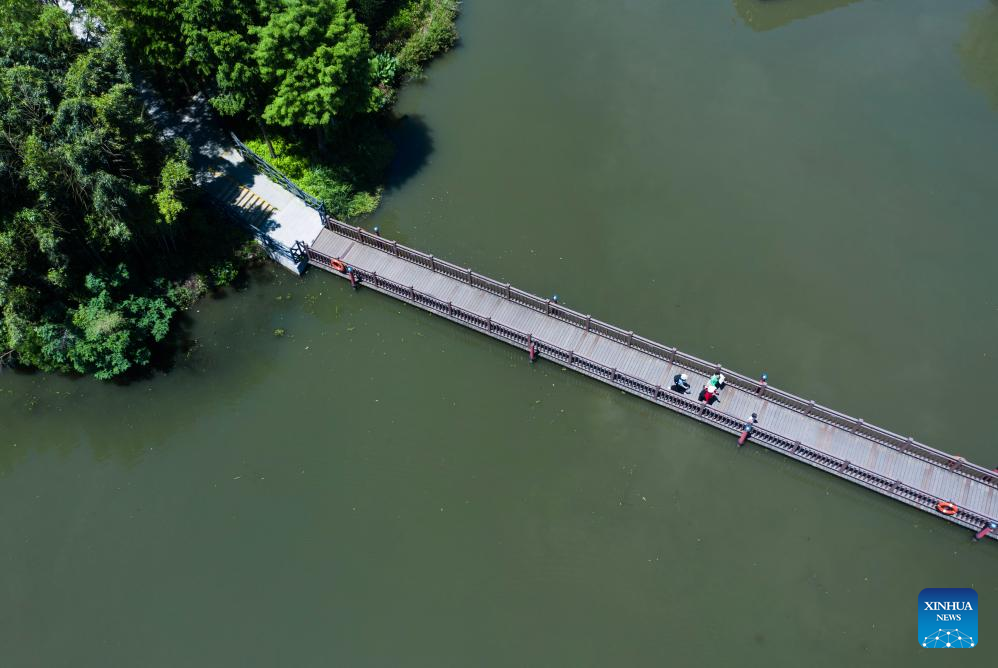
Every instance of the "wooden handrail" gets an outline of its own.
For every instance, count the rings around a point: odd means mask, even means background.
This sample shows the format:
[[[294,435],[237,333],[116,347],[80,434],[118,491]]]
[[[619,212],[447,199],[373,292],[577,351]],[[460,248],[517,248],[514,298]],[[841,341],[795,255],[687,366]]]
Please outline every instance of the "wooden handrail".
[[[364,280],[371,280],[376,287],[413,302],[428,306],[448,317],[459,320],[491,336],[503,339],[524,348],[532,344],[545,356],[571,366],[588,375],[600,378],[629,392],[645,396],[660,404],[676,409],[702,421],[712,423],[733,433],[740,431],[743,419],[685,396],[661,392],[661,388],[623,372],[510,327],[502,325],[415,289],[353,266],[354,271]],[[941,500],[928,492],[887,478],[880,474],[824,452],[813,446],[802,444],[757,426],[753,431],[753,438],[765,446],[859,483],[913,505],[930,509]],[[961,508],[955,520],[970,528],[976,528],[996,520],[974,511]],[[328,266],[334,258],[309,248],[307,252],[310,260]]]
[[[488,291],[510,301],[551,316],[584,330],[633,347],[683,368],[711,375],[718,365],[651,340],[558,304],[549,313],[547,300],[517,288],[508,288],[506,283],[472,272],[467,269],[335,219],[327,215],[324,219],[325,226],[332,231],[382,251],[392,253],[432,271]],[[995,471],[878,427],[863,423],[860,435],[939,466],[945,467],[998,489]],[[857,419],[767,384],[765,398],[793,411],[808,415],[828,424],[849,430],[857,423]],[[758,387],[758,381],[732,370],[721,367],[728,383],[745,389]],[[409,259],[414,257],[425,258],[425,263]]]

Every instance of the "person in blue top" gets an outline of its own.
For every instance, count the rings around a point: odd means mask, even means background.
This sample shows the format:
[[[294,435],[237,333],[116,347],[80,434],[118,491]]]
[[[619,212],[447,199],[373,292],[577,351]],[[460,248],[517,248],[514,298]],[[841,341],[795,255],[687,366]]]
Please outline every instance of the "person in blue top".
[[[672,389],[677,392],[684,394],[690,392],[691,388],[690,384],[688,382],[688,376],[684,373],[674,375],[674,383]]]

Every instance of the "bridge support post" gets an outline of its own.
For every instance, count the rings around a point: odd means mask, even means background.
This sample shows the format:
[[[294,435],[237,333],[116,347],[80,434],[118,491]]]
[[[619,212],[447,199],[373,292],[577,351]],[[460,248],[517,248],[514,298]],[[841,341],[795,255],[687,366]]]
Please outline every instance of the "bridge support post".
[[[536,347],[533,338],[532,334],[528,336],[528,353],[530,362],[534,362],[537,356]]]
[[[985,526],[978,532],[976,534],[974,538],[974,542],[978,541],[997,529],[998,529],[998,525],[994,522],[990,522]]]

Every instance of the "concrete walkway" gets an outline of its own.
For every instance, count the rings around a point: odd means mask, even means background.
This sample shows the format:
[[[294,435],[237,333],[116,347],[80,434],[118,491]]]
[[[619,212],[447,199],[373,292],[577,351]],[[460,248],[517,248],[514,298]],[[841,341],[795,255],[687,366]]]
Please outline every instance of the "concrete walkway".
[[[191,145],[196,184],[207,192],[226,216],[248,227],[271,258],[299,275],[307,265],[292,258],[291,249],[298,240],[308,245],[315,241],[323,227],[319,213],[290,192],[260,172],[237,151],[218,122],[213,110],[200,94],[182,114],[169,113],[148,87],[143,86],[139,88],[145,101],[147,111],[165,139],[181,137]]]

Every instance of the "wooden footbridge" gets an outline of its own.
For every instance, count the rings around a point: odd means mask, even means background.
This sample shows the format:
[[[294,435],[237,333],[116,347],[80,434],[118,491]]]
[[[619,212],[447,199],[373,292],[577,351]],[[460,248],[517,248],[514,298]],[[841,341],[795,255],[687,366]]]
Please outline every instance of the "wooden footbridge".
[[[367,231],[326,217],[324,228],[310,246],[300,243],[294,249],[302,261],[450,320],[732,434],[741,434],[751,413],[759,414],[749,441],[955,523],[984,536],[998,536],[998,473],[838,412],[698,358],[566,308],[549,299],[542,298]],[[718,371],[727,377],[719,402],[711,406],[699,401],[696,392]],[[694,392],[685,395],[671,389],[674,374],[687,373]]]

